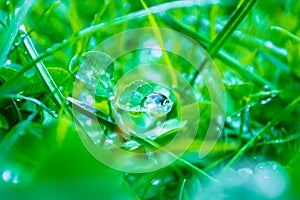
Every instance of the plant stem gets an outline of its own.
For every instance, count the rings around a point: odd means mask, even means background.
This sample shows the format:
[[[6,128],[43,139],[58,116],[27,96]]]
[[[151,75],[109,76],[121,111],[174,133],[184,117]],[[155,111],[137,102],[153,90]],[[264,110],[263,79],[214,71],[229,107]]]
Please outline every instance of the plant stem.
[[[297,36],[292,33],[281,27],[276,26],[272,26],[271,28],[272,30],[276,30],[280,32],[281,33],[285,34],[286,35],[292,39],[298,42],[300,42],[300,37]]]
[[[279,139],[271,140],[269,141],[257,144],[257,146],[271,145],[274,144],[282,144],[286,143],[290,144],[290,142],[297,140],[300,138],[300,134],[298,132],[297,134],[293,134],[286,137],[287,138]]]

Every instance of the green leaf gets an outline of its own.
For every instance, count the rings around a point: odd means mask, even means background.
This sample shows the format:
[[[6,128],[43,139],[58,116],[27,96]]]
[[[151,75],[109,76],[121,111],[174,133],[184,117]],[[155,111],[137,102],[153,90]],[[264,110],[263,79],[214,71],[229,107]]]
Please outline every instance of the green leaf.
[[[8,81],[8,80],[16,74],[17,74],[18,71],[15,69],[9,67],[3,66],[1,66],[0,69],[0,80],[2,80],[4,82]],[[21,84],[22,86],[22,84],[27,85],[31,83],[30,79],[23,75],[22,75],[18,78],[20,79],[15,80],[15,85]]]
[[[8,85],[10,87],[0,87],[1,92],[0,93],[0,108],[8,104],[8,100],[7,96],[14,93],[19,93],[28,89],[31,84],[32,83],[30,79],[23,75],[22,75],[17,79],[16,79],[12,82],[11,80]],[[1,68],[0,66],[0,81],[2,81],[4,83],[16,74],[18,73],[18,71],[14,69],[7,67],[2,66]]]
[[[42,83],[41,85],[41,81],[36,75],[30,78],[30,79],[23,75],[20,76],[20,77],[13,82],[13,86],[16,86],[16,90],[13,90],[9,92],[11,93],[15,92],[20,92],[24,89],[23,93],[26,95],[29,95],[42,93],[48,91]],[[71,88],[72,78],[71,76],[67,70],[60,68],[57,67],[53,68],[48,68],[48,70],[50,74],[51,75],[58,86],[62,86],[63,88],[67,89]],[[17,69],[13,69],[8,67],[1,66],[3,67],[0,67],[0,81],[1,79],[5,82],[18,73]],[[5,95],[5,92],[0,94]],[[22,87],[19,86],[24,86]]]
[[[0,129],[3,130],[8,130],[9,129],[9,125],[6,118],[3,114],[0,114]],[[0,137],[2,138],[1,135]]]
[[[237,84],[230,85],[232,84],[227,84],[225,85],[227,90],[228,90],[232,97],[236,100],[240,100],[244,98],[249,96],[253,91],[254,84],[249,82],[246,82]]]

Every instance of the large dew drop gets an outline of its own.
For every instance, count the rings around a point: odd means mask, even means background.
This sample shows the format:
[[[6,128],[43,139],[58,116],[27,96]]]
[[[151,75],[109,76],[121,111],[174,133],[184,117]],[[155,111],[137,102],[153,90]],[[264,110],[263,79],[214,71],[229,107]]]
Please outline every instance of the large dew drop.
[[[276,198],[283,194],[288,184],[288,179],[285,171],[283,167],[279,164],[275,162],[269,161],[270,162],[266,162],[260,163],[256,166],[254,176],[254,181],[258,191],[259,192],[266,197],[270,199]]]
[[[170,112],[172,108],[172,104],[171,100],[162,94],[156,93],[152,93],[143,98],[143,108],[153,115],[157,117],[161,117]]]
[[[166,92],[168,90],[162,86],[157,87],[156,84],[147,82],[142,80],[138,80],[131,83],[119,94],[115,103],[116,113],[116,120],[118,124],[121,128],[127,132],[135,134],[140,135],[146,131],[156,127],[158,123],[165,119],[167,115],[172,109],[173,103],[170,98],[170,92]]]

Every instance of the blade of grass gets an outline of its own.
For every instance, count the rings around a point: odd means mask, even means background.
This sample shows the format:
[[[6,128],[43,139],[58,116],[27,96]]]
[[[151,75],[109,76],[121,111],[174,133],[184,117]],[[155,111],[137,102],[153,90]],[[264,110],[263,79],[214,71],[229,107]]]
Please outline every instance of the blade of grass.
[[[7,24],[10,24],[11,20],[15,17],[14,2],[12,0],[8,0],[7,2],[6,0],[6,5],[8,9],[8,16],[6,22],[7,20]]]
[[[252,139],[247,142],[229,162],[226,166],[225,168],[229,168],[230,167],[238,161],[255,143],[257,139],[268,131],[273,127],[278,124],[281,120],[283,120],[286,114],[290,113],[299,106],[300,101],[300,97],[299,97],[292,102],[284,109],[283,109],[281,113],[279,113],[276,115],[275,116],[272,121],[271,121],[257,133],[256,134]]]
[[[182,182],[180,190],[179,197],[178,199],[181,200],[185,199],[184,198],[184,190],[187,178],[186,180],[185,178]]]
[[[108,116],[99,110],[90,105],[70,97],[67,97],[67,101],[70,102],[75,110],[87,116],[88,117],[92,118],[96,115],[98,122],[104,124],[109,127],[112,128],[116,126],[115,122]]]
[[[272,25],[271,30],[275,30],[285,35],[286,35],[292,39],[298,42],[300,42],[300,37],[297,36],[283,28],[277,26],[273,26]]]
[[[58,88],[56,84],[49,73],[46,67],[42,61],[40,61],[36,63],[36,70],[41,78],[41,79],[43,82],[43,83],[49,91],[53,97],[53,99],[58,108],[61,109],[64,107],[65,99],[61,92]],[[31,37],[25,37],[24,42],[24,44],[28,52],[32,59],[33,60],[35,60],[38,56],[38,54],[30,38]],[[21,26],[20,30],[26,35],[27,32],[26,31],[24,26]],[[64,112],[65,110],[66,114],[71,114],[70,109],[69,111],[68,107],[65,107]]]
[[[82,24],[80,17],[78,16],[77,9],[77,1],[73,0],[70,0],[70,5],[69,12],[70,18],[70,22],[72,29],[72,30],[74,34],[79,33],[82,28],[81,24]]]
[[[276,89],[276,87],[271,83],[262,77],[255,73],[247,69],[247,67],[245,66],[239,61],[232,57],[227,53],[221,49],[216,56],[224,63],[228,65],[231,68],[240,74],[246,79],[251,80],[256,84],[263,87],[263,86],[267,86],[272,89]],[[177,20],[173,18],[170,14],[166,13],[162,13],[161,18],[171,27],[175,30],[176,30],[188,36],[198,42],[206,49],[210,46],[210,41],[202,36],[198,33],[193,30],[189,27],[183,24]]]
[[[20,26],[23,24],[25,16],[26,16],[28,11],[32,5],[34,1],[32,0],[26,0],[20,8],[19,11],[9,25],[8,28],[4,34],[4,35],[1,36],[2,42],[0,42],[0,65],[1,65],[6,61],[9,51],[18,32]]]
[[[47,112],[54,117],[57,117],[57,114],[53,111],[48,108],[44,103],[36,99],[29,97],[21,95],[9,94],[11,95],[7,95],[7,98],[14,99],[22,99],[33,103],[39,106],[45,110]]]
[[[93,19],[92,25],[95,25],[100,23],[101,22],[101,18],[109,5],[111,2],[111,0],[105,0],[104,3],[103,7],[102,8],[99,13],[97,13],[94,17],[94,21]]]
[[[77,7],[77,1],[73,0],[70,0],[70,9],[69,7],[70,22],[72,29],[73,35],[75,35],[80,32],[81,29],[82,31],[82,26],[83,26],[82,22],[78,14]],[[79,55],[79,58],[86,50],[87,43],[86,38],[81,38],[81,39],[77,41],[73,50],[75,54],[75,55]]]
[[[140,198],[135,192],[132,188],[128,183],[127,181],[123,179],[124,188],[125,186],[127,190],[128,189],[134,198],[134,200],[142,200]]]
[[[290,135],[285,138],[272,140],[265,142],[264,142],[257,144],[257,146],[272,145],[276,144],[280,144],[289,143],[293,141],[299,140],[300,136],[300,133],[298,133]]]
[[[207,49],[208,54],[213,58],[214,57],[215,57],[220,50],[224,45],[228,39],[237,28],[242,21],[250,11],[255,4],[257,0],[244,0],[240,7],[235,11],[233,15],[229,20],[228,22],[222,30],[213,41]],[[206,58],[200,66],[199,66],[198,70],[195,70],[190,81],[190,84],[193,85],[196,79],[196,78],[201,70],[205,65],[207,60]]]
[[[0,24],[2,27],[2,28],[6,29],[7,28],[5,24],[0,20]]]
[[[258,0],[244,0],[240,7],[239,7],[230,19],[223,29],[217,36],[217,37],[212,43],[209,47],[207,51],[208,51],[211,57],[214,57],[223,46],[228,39],[237,28],[242,21],[250,11],[257,1]]]
[[[147,5],[143,0],[140,0],[140,1],[144,8],[148,13],[148,17],[150,24],[154,27],[159,27],[157,23],[153,14],[151,14]],[[161,49],[166,49],[164,43],[162,36],[159,30],[158,29],[154,29],[154,34],[157,39],[159,44],[161,47]],[[162,51],[163,55],[163,59],[165,60],[167,66],[172,68],[173,66],[169,57],[166,51]],[[177,85],[177,79],[175,74],[173,73],[170,74],[172,79],[172,84]]]
[[[37,21],[34,26],[34,27],[29,30],[26,35],[21,36],[19,40],[10,51],[8,54],[8,55],[19,45],[23,42],[24,38],[31,34],[34,30],[46,21],[46,20],[54,11],[60,4],[60,2],[59,1],[55,1],[51,6],[46,9],[41,16]]]

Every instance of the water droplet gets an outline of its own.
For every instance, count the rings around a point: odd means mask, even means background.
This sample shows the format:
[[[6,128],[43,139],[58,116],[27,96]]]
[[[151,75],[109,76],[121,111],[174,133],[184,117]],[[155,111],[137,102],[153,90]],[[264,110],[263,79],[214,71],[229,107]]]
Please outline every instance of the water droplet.
[[[10,169],[6,169],[2,174],[2,179],[4,182],[16,184],[19,182],[19,176],[17,172]]]
[[[242,183],[242,179],[235,169],[231,168],[227,169],[221,172],[218,178],[223,183],[228,186],[234,187],[238,186]]]
[[[253,170],[249,168],[240,168],[242,169],[238,169],[238,171],[237,171],[240,176],[245,179],[247,179],[251,177],[253,173]]]
[[[227,116],[226,121],[232,128],[239,129],[241,125],[241,120],[239,116],[230,116],[232,117],[228,117]]]
[[[232,122],[232,118],[228,116],[227,118],[226,116],[226,121],[227,123],[231,123]]]
[[[255,183],[257,188],[262,194],[268,198],[275,198],[281,195],[285,190],[287,186],[288,182],[288,177],[285,172],[283,167],[279,164],[275,162],[270,161],[268,162],[263,162],[258,164],[255,169],[254,178]]]
[[[129,3],[124,3],[122,8],[124,12],[129,12],[131,8],[131,4]]]
[[[269,85],[265,85],[263,88],[266,90],[269,90],[270,88],[270,86]]]
[[[155,179],[151,181],[152,185],[157,185],[161,182],[160,181],[159,179]]]
[[[9,65],[13,63],[12,62],[11,60],[6,60],[5,65]]]
[[[262,99],[261,104],[265,104],[269,103],[272,99],[273,98],[268,98],[263,100]]]
[[[157,93],[153,93],[146,96],[143,100],[143,106],[147,111],[155,116],[160,117],[164,116],[165,114],[169,113],[172,108],[172,104],[171,100],[162,94]]]
[[[86,121],[86,125],[91,126],[92,125],[92,121],[93,120],[89,119],[87,120]]]
[[[137,134],[143,133],[153,128],[158,126],[158,122],[161,120],[171,111],[173,103],[168,96],[164,95],[170,93],[167,89],[162,86],[156,86],[156,84],[148,83],[142,80],[137,80],[126,86],[120,94],[116,94],[117,98],[115,105],[115,117],[117,122],[121,127],[125,131]],[[164,94],[160,93],[160,88]]]

